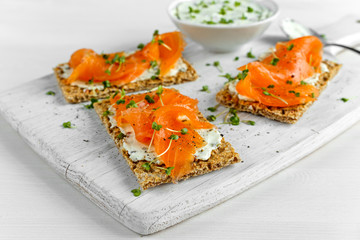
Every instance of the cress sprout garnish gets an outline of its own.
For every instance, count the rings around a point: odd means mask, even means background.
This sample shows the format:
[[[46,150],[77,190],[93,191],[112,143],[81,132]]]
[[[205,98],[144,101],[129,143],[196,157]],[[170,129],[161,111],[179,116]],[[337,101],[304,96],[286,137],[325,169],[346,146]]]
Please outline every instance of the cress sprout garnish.
[[[129,108],[137,108],[138,107],[136,102],[133,100],[131,100],[126,106],[127,110]]]
[[[251,49],[248,53],[247,51],[247,57],[249,58],[253,58],[251,59],[257,58],[252,54],[252,50]]]
[[[210,93],[210,91],[208,85],[205,85],[201,87],[203,88],[199,91],[201,91],[205,92]]]
[[[89,109],[93,109],[94,108],[93,104],[99,101],[97,100],[99,99],[91,98],[90,102],[91,100],[91,104],[85,105],[85,108]]]
[[[279,58],[274,57],[271,61],[270,64],[274,66],[276,66],[279,61]]]
[[[62,124],[63,128],[75,128],[70,121],[66,122],[65,122]]]
[[[139,187],[138,189],[135,189],[131,190],[131,191],[135,197],[137,197],[141,195],[141,191]]]

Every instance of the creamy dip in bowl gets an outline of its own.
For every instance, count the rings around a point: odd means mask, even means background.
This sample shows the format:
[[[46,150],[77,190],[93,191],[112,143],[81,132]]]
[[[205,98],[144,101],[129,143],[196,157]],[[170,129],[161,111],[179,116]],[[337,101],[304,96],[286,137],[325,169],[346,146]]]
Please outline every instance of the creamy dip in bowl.
[[[267,29],[270,24],[278,15],[278,6],[271,0],[189,0],[176,0],[168,7],[168,14],[176,26],[187,36],[204,47],[206,49],[213,52],[229,52],[237,50],[240,46],[258,37]]]

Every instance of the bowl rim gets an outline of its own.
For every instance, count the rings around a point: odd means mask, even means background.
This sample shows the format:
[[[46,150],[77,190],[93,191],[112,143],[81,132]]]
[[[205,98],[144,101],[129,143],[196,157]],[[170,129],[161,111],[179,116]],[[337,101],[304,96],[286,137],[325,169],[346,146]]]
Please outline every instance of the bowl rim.
[[[180,24],[191,26],[206,28],[211,29],[238,29],[261,25],[274,20],[279,14],[279,6],[275,1],[271,0],[267,0],[265,1],[269,2],[274,5],[275,9],[274,14],[271,16],[267,18],[260,21],[247,24],[243,25],[207,25],[199,23],[194,23],[187,21],[177,19],[172,13],[172,10],[179,4],[183,2],[190,2],[195,0],[176,0],[169,4],[167,12],[169,16],[175,23]],[[254,0],[254,2],[257,2],[262,0]]]

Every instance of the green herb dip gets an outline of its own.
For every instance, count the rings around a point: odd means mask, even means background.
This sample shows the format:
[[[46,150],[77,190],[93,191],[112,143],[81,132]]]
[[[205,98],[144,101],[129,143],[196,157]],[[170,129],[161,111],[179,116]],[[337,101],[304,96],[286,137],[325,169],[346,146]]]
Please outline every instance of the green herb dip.
[[[249,0],[204,0],[198,1],[188,1],[178,4],[173,11],[174,16],[181,20],[182,20],[194,23],[209,25],[217,25],[221,26],[230,25],[238,26],[239,25],[245,25],[263,20],[273,15],[273,12],[267,8],[253,1]]]

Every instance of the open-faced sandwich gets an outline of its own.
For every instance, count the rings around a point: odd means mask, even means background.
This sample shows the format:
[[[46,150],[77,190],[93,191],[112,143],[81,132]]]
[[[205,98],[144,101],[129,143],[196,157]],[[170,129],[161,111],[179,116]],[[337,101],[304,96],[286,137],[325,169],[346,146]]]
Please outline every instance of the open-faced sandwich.
[[[223,168],[228,165],[241,161],[238,155],[230,144],[224,140],[218,129],[204,118],[197,108],[198,100],[180,94],[177,90],[164,88],[160,86],[156,89],[146,93],[130,95],[128,96],[122,91],[117,92],[110,98],[94,104],[95,109],[100,118],[133,172],[137,178],[140,185],[144,190],[164,183],[175,182]]]
[[[280,42],[276,44],[276,49],[273,49],[258,60],[237,69],[241,71],[236,77],[228,77],[229,81],[217,95],[217,101],[226,106],[242,111],[264,116],[271,119],[287,123],[295,123],[318,97],[320,93],[326,86],[329,80],[333,78],[340,69],[341,65],[330,61],[322,60],[323,45],[319,39],[313,36],[307,36],[284,42]]]
[[[161,34],[155,31],[152,39],[147,45],[139,44],[137,52],[120,52],[109,54],[98,54],[90,49],[80,49],[73,53],[69,62],[58,65],[54,70],[56,76],[60,87],[66,100],[70,103],[77,103],[90,100],[93,98],[99,99],[108,97],[115,93],[118,89],[123,89],[128,92],[132,92],[151,89],[159,85],[171,85],[196,80],[198,76],[193,67],[181,56],[185,46],[186,45],[180,32],[172,32]]]

